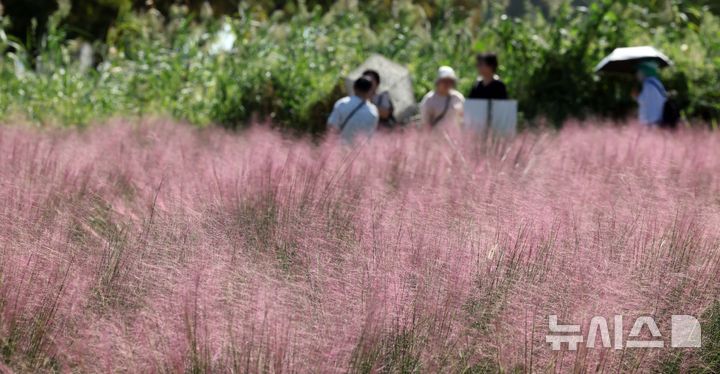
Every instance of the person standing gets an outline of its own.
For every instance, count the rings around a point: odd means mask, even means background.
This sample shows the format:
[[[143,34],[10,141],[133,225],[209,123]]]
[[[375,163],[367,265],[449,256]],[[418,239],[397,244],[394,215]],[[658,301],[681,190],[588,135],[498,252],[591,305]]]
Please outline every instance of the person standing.
[[[373,86],[371,92],[371,97],[370,101],[377,107],[379,115],[379,127],[390,129],[394,126],[396,122],[393,116],[394,107],[391,98],[390,93],[387,91],[378,92],[381,80],[380,75],[377,71],[369,69],[363,72],[362,76],[366,77],[372,82]]]
[[[462,94],[455,90],[457,81],[457,77],[453,69],[448,66],[441,66],[438,71],[437,77],[435,83],[435,89],[425,95],[420,104],[421,122],[423,126],[437,127],[442,126],[459,126],[462,122],[464,98]]]
[[[665,88],[658,77],[658,64],[653,61],[646,61],[638,64],[636,77],[641,83],[641,89],[639,93],[633,91],[633,95],[638,104],[638,119],[641,124],[648,126],[652,126],[661,125],[663,121],[663,113],[668,94]]]
[[[377,107],[369,101],[372,90],[372,82],[365,77],[360,77],[354,82],[353,87],[354,95],[345,97],[337,101],[327,121],[328,126],[338,132],[344,141],[350,143],[359,135],[370,136],[374,133],[377,127],[379,119],[379,115]]]
[[[476,65],[479,76],[476,82],[474,83],[468,96],[469,99],[504,100],[508,99],[508,96],[505,84],[500,80],[496,73],[498,66],[498,59],[496,55],[492,53],[483,53],[476,56]]]

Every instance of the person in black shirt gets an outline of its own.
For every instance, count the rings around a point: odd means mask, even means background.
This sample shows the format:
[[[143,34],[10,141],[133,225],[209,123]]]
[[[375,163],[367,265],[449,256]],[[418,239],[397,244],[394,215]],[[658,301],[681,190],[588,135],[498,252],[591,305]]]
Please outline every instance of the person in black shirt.
[[[498,60],[496,55],[492,53],[482,53],[477,56],[477,67],[479,75],[478,79],[474,84],[467,98],[470,99],[490,99],[503,100],[508,99],[508,96],[505,84],[497,78],[496,72],[498,65]]]

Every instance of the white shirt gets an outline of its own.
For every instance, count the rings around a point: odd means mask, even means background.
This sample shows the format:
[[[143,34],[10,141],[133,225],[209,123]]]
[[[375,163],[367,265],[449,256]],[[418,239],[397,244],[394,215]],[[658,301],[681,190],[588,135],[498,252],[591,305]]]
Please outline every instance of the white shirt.
[[[379,117],[377,107],[372,103],[357,96],[351,96],[340,99],[335,103],[334,108],[327,121],[328,125],[339,129],[343,140],[350,142],[358,135],[362,134],[366,136],[371,136],[377,128]],[[351,113],[360,106],[360,108],[350,117]]]
[[[464,98],[462,94],[455,90],[451,90],[449,95],[443,96],[439,95],[432,91],[425,95],[420,104],[421,118],[421,124],[424,126],[431,126],[435,120],[439,118],[447,103],[448,109],[433,127],[444,126],[458,126],[462,123]]]
[[[663,110],[666,99],[666,92],[661,82],[656,77],[650,77],[643,80],[642,89],[637,98],[638,106],[638,118],[641,123],[647,125],[653,125],[661,122],[663,115]]]

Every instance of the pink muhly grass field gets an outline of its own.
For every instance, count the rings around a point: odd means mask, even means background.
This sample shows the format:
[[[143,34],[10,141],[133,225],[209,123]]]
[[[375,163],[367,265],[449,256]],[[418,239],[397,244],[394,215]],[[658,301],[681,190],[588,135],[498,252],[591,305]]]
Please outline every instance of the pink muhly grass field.
[[[591,317],[624,314],[625,337],[636,316],[655,316],[667,346],[671,314],[707,316],[720,294],[720,133],[698,130],[669,133],[629,127],[570,125],[560,132],[526,132],[510,141],[481,141],[466,135],[415,131],[376,136],[371,142],[349,149],[333,139],[318,143],[287,138],[260,126],[240,134],[160,122],[137,124],[118,122],[81,131],[0,127],[0,372],[295,372],[299,373],[392,372],[650,372],[675,364],[680,371],[709,369],[703,349],[588,349],[552,351],[546,340],[549,314],[558,314],[562,323],[582,324],[585,332]]]

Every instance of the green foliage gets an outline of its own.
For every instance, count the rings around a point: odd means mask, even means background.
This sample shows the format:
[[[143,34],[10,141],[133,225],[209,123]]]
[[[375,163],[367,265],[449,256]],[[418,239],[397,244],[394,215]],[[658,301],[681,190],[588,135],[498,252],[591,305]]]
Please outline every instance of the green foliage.
[[[703,373],[715,373],[720,371],[720,301],[715,301],[703,315],[702,336],[702,349],[701,353],[703,366],[697,371]]]
[[[416,330],[417,326],[406,327],[395,326],[393,330],[389,333],[382,334],[377,341],[370,341],[366,335],[362,337],[353,354],[351,361],[351,373],[415,373],[422,372],[422,365],[419,357],[424,338],[418,335]]]
[[[1,32],[0,45],[4,57],[0,62],[0,118],[25,118],[34,123],[81,125],[113,116],[167,115],[203,125],[217,122],[233,128],[255,120],[267,120],[279,126],[304,132],[319,132],[334,101],[343,94],[342,77],[372,53],[380,53],[407,65],[413,75],[417,99],[431,88],[437,65],[453,65],[460,73],[460,90],[466,93],[475,78],[473,53],[488,49],[498,52],[502,63],[499,73],[509,86],[510,94],[518,99],[524,119],[548,118],[557,125],[569,117],[601,116],[624,117],[634,105],[628,94],[633,80],[593,75],[592,67],[616,46],[654,44],[670,55],[677,64],[662,77],[676,93],[687,117],[715,120],[720,117],[720,19],[702,8],[677,3],[659,13],[625,1],[603,0],[586,8],[556,4],[552,17],[528,10],[523,18],[508,18],[502,5],[452,7],[452,1],[425,3],[406,0],[392,2],[391,11],[383,11],[384,3],[360,7],[349,2],[309,9],[301,2],[291,10],[244,4],[233,17],[214,17],[210,9],[194,12],[183,6],[168,6],[166,14],[153,10],[133,14],[123,0],[107,3],[118,11],[119,17],[103,41],[95,42],[97,66],[83,67],[77,60],[82,44],[65,25],[72,12],[62,7],[48,22],[47,33],[34,54],[21,40]],[[238,37],[231,52],[212,53],[217,32],[227,24]]]

